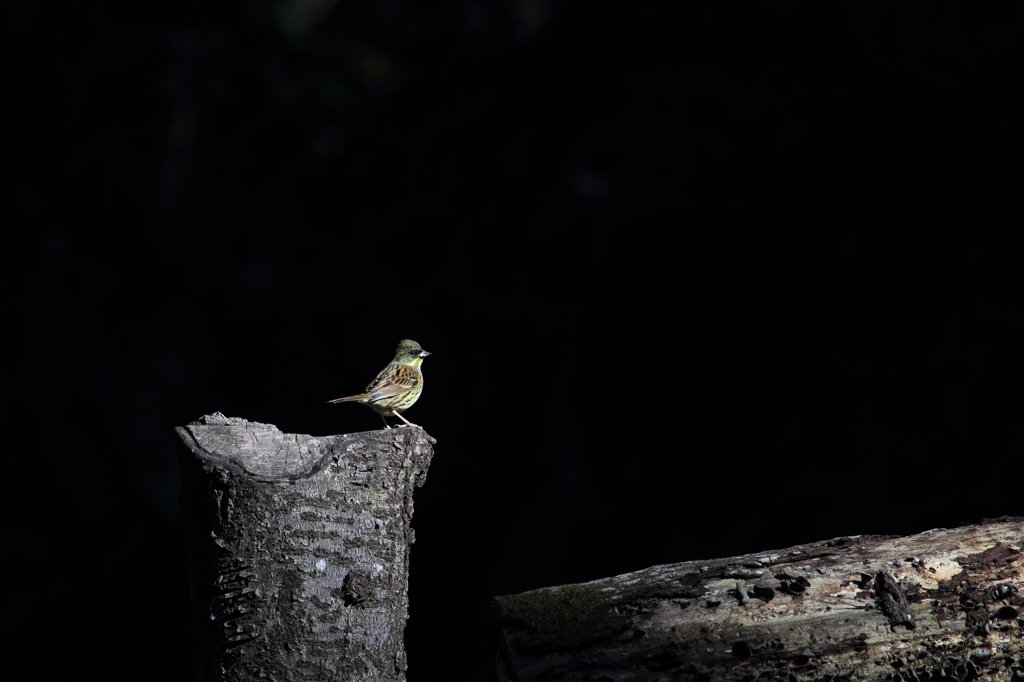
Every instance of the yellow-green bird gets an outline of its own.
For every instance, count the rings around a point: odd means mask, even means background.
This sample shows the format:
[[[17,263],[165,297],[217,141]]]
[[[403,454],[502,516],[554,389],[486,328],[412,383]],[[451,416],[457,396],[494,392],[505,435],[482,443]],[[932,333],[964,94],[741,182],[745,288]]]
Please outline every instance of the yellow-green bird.
[[[397,416],[407,425],[422,428],[408,421],[401,414],[417,401],[423,389],[423,375],[420,369],[424,358],[430,354],[415,341],[407,339],[399,342],[394,359],[387,365],[367,387],[364,393],[327,401],[331,403],[357,402],[368,406],[381,415],[387,429],[391,428],[384,417]]]

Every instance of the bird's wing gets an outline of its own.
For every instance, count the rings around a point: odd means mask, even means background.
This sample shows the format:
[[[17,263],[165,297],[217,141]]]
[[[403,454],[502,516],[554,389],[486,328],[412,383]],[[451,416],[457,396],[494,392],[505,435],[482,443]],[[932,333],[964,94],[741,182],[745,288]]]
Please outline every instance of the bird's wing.
[[[416,369],[407,365],[392,363],[383,369],[365,391],[371,395],[370,401],[376,402],[400,395],[417,386],[421,380],[421,373]]]

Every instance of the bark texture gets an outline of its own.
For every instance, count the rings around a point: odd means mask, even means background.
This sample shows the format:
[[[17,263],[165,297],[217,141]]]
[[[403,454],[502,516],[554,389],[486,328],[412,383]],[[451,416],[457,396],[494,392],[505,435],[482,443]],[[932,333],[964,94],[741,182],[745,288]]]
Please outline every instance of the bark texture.
[[[424,483],[434,440],[418,429],[405,428],[317,438],[283,433],[273,426],[215,414],[177,430],[187,447],[182,459],[192,604],[194,677],[198,681],[246,680],[393,681],[405,679],[406,660],[402,636],[408,611],[408,574],[414,489]]]
[[[1004,518],[974,526],[934,530],[910,537],[857,536],[723,559],[666,565],[583,584],[551,587],[493,600],[493,679],[522,682],[545,680],[612,681],[679,680],[849,682],[864,680],[967,682],[975,678],[1024,681],[1023,641],[1021,625],[1024,518]]]

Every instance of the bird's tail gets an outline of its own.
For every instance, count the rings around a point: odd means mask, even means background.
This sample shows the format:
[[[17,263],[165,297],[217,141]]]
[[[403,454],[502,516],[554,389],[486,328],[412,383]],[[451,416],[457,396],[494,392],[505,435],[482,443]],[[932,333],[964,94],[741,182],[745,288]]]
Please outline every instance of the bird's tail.
[[[328,401],[330,403],[337,403],[353,401],[358,401],[369,397],[369,393],[364,393],[346,397],[344,397]]]

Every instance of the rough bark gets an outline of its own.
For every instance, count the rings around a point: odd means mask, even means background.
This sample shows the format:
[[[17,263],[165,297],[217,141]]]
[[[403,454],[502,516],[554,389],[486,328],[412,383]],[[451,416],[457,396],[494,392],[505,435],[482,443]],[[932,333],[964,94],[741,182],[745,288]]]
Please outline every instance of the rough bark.
[[[187,447],[182,459],[192,609],[194,676],[196,681],[249,680],[394,681],[405,680],[406,660],[402,638],[408,609],[407,589],[414,488],[423,485],[435,441],[419,429],[405,428],[317,438],[283,433],[273,426],[215,414],[177,430]]]
[[[493,679],[522,682],[545,680],[631,681],[668,680],[827,682],[878,680],[963,682],[988,675],[993,680],[1024,680],[1024,661],[1017,660],[1024,648],[1021,624],[1024,559],[1024,518],[1004,518],[974,526],[935,530],[908,537],[857,536],[730,558],[666,565],[583,584],[551,587],[493,600]]]

